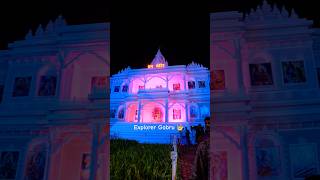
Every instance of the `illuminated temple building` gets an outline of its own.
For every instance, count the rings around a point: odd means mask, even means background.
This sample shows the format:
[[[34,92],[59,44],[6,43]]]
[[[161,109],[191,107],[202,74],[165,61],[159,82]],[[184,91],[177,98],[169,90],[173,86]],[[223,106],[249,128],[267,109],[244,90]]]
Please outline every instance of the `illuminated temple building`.
[[[109,97],[107,91],[109,84],[108,77],[110,68],[109,45],[109,23],[70,25],[66,23],[62,16],[50,22],[44,27],[40,25],[35,31],[29,31],[24,39],[8,44],[9,50],[0,50],[0,175],[0,179],[35,179],[58,180],[93,179],[106,179],[109,172],[108,154],[108,141],[102,141],[106,135],[105,129],[107,117],[106,111]],[[91,160],[90,165],[87,160]]]
[[[206,116],[211,115],[211,140],[210,144],[211,164],[211,180],[301,180],[309,174],[320,174],[320,28],[312,28],[312,21],[298,17],[294,11],[289,12],[283,8],[272,7],[266,2],[246,15],[239,11],[210,13],[210,81],[208,69],[195,63],[170,66],[159,50],[149,65],[140,69],[127,68],[112,76],[109,82],[110,64],[110,23],[68,25],[61,16],[44,27],[40,26],[34,32],[30,31],[24,39],[10,43],[7,49],[0,52],[0,179],[42,179],[57,180],[106,179],[109,172],[109,134],[114,137],[137,140],[141,142],[168,143],[173,135],[178,133],[177,127],[188,127],[202,123]]]
[[[110,113],[111,135],[119,138],[134,139],[143,142],[170,142],[170,135],[178,134],[178,127],[187,127],[190,131],[190,126],[199,124],[203,125],[205,117],[210,115],[209,111],[210,101],[209,70],[201,65],[197,64],[193,62],[188,65],[182,65],[168,66],[168,63],[159,49],[151,64],[142,69],[132,69],[129,67],[112,76],[110,83],[111,90],[110,99]]]

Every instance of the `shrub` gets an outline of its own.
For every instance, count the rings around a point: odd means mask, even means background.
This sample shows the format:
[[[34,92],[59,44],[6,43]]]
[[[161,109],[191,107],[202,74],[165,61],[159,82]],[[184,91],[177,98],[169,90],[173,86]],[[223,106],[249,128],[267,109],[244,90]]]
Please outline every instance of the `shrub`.
[[[138,142],[129,140],[114,139],[110,141],[110,178],[113,179],[144,179],[171,179],[171,162],[170,153],[172,149],[172,146],[167,144],[139,144]]]

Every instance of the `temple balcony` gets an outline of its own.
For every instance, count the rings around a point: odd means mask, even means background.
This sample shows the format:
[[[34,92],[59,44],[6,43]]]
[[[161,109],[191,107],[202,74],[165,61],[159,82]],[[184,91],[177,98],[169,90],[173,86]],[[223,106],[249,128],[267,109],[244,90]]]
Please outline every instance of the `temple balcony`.
[[[164,88],[156,88],[146,89],[142,89],[138,90],[138,94],[147,94],[152,93],[150,94],[159,93],[168,93],[169,91],[170,90],[166,87]]]

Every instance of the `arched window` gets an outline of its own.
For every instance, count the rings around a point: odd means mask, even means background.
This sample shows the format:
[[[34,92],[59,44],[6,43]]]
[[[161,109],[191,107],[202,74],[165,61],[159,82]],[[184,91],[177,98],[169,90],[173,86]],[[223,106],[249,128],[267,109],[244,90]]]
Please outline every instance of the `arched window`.
[[[110,112],[110,118],[115,118],[116,114],[116,109],[111,109]]]
[[[174,108],[173,111],[173,120],[180,120],[181,118],[181,109],[177,108]]]
[[[124,109],[125,108],[121,107],[118,112],[118,119],[124,119]]]
[[[280,174],[280,167],[281,169],[280,161],[281,163],[280,155],[280,151],[278,146],[275,146],[275,143],[270,139],[266,138],[258,139],[255,149],[256,159],[256,165],[257,175],[261,177],[267,177],[276,176]]]
[[[195,81],[193,80],[189,81],[188,82],[188,89],[195,89]]]
[[[106,93],[107,89],[107,76],[95,76],[91,78],[91,93]]]
[[[142,104],[140,112],[140,122],[149,123],[154,123],[164,122],[165,109],[162,104],[161,104],[157,102],[148,102],[143,104]]]
[[[45,166],[47,158],[47,154],[48,148],[46,144],[45,143],[41,143],[41,144],[32,145],[29,150],[26,157],[26,164],[25,175],[25,179],[44,179],[45,171]],[[15,160],[15,158],[11,158],[12,160]]]
[[[192,119],[196,118],[198,114],[197,109],[195,105],[191,105],[190,108],[190,118]]]
[[[128,85],[126,84],[125,83],[122,87],[122,92],[128,92]]]
[[[129,122],[137,122],[138,118],[138,104],[132,103],[134,104],[129,104],[126,108],[126,121]]]
[[[145,89],[156,89],[165,88],[166,86],[166,81],[162,78],[164,77],[158,77],[154,76],[156,77],[150,77],[150,79],[146,82],[145,87]]]
[[[208,107],[207,106],[203,106],[199,109],[201,109],[201,118],[206,118],[204,117],[210,116],[210,112]]]
[[[152,115],[154,122],[161,122],[163,117],[163,114],[161,108],[157,107],[156,106],[153,110]]]
[[[57,72],[55,64],[46,64],[40,69],[37,75],[37,95],[42,97],[45,96],[54,96],[56,95],[57,83],[57,77],[56,72]]]

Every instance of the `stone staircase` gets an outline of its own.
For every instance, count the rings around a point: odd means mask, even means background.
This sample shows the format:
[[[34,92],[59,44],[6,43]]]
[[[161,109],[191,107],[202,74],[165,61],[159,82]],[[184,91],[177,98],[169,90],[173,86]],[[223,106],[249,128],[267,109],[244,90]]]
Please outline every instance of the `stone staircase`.
[[[182,180],[189,180],[191,177],[192,173],[192,169],[194,161],[195,153],[196,153],[197,145],[192,145],[188,146],[184,145],[185,146],[181,145],[178,148],[178,154],[179,154],[178,158],[178,162],[179,166],[180,174]]]

